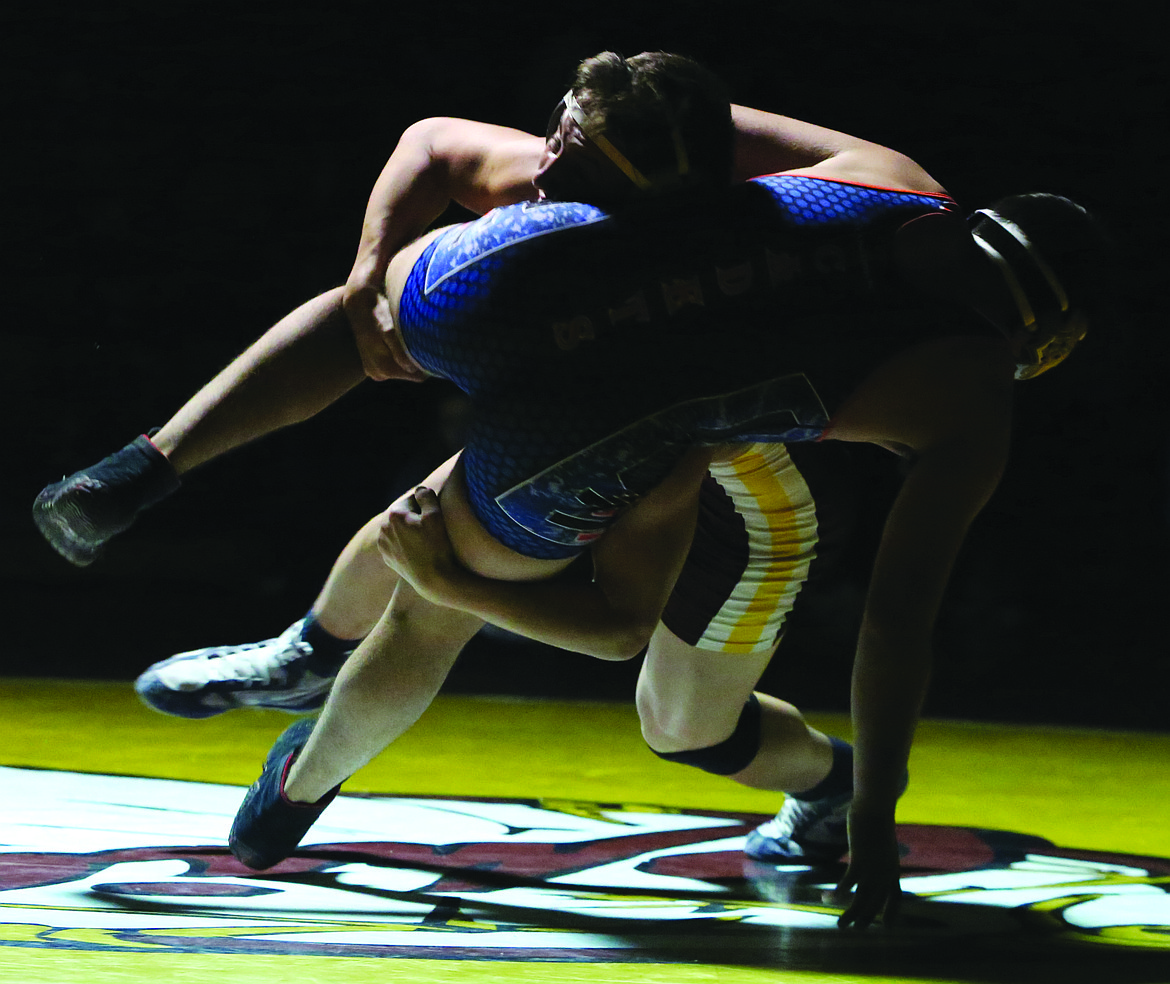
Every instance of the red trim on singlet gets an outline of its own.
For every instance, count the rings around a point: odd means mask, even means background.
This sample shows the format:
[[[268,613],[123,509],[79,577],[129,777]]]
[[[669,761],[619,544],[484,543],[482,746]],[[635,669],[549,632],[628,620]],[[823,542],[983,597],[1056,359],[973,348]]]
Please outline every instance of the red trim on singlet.
[[[921,191],[912,189],[878,185],[842,179],[810,174],[798,170],[796,171],[788,171],[772,172],[755,176],[747,180],[776,176],[790,176],[807,178],[857,187],[867,188],[878,190],[925,196],[957,203],[949,194]]]

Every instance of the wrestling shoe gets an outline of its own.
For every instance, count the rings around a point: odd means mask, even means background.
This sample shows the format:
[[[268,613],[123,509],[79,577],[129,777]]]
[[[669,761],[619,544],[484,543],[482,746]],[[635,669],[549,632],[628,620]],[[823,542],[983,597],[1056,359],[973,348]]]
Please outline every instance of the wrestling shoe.
[[[808,802],[788,795],[776,816],[753,830],[746,839],[744,851],[752,859],[780,864],[811,864],[836,862],[848,849],[847,817],[853,795],[851,791],[834,796]]]
[[[283,791],[289,769],[311,734],[315,721],[310,718],[295,723],[283,732],[267,755],[261,775],[249,789],[238,810],[230,831],[228,843],[232,854],[244,865],[255,870],[270,868],[290,856],[313,824],[337,794],[340,786],[336,787],[315,803],[305,804],[289,801]]]
[[[99,462],[43,489],[33,503],[33,521],[52,548],[76,566],[87,566],[93,562],[106,542],[131,526],[139,512],[178,489],[181,481],[167,458],[154,446],[145,434],[129,445]]]
[[[836,862],[849,850],[847,820],[852,800],[852,790],[809,802],[789,795],[776,816],[753,830],[746,839],[744,851],[751,858],[776,864],[824,864]],[[909,780],[904,780],[899,796],[903,793]]]
[[[292,713],[304,713],[319,709],[327,699],[337,668],[314,658],[313,647],[302,639],[303,619],[294,623],[279,637],[251,644],[211,647],[179,654],[153,664],[136,679],[135,688],[144,703],[163,713],[191,719],[207,718],[237,707],[269,708]]]

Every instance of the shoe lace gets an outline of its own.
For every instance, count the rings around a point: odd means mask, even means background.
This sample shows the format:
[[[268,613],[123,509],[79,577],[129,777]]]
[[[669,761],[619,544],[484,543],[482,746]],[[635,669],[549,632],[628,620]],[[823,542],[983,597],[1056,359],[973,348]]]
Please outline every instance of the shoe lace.
[[[780,839],[789,839],[799,843],[811,835],[836,837],[839,828],[843,831],[845,820],[844,811],[848,809],[848,801],[821,800],[807,801],[790,796],[785,800],[776,816],[766,826],[768,835]]]
[[[786,798],[775,818],[771,822],[775,831],[782,836],[789,837],[797,836],[808,826],[816,822],[821,813],[817,803],[798,799],[790,796]]]
[[[276,646],[269,643],[256,643],[227,647],[220,653],[208,660],[207,673],[209,678],[223,682],[229,681],[257,685],[284,684],[288,678],[287,665],[311,655],[311,646],[298,639],[282,639]]]

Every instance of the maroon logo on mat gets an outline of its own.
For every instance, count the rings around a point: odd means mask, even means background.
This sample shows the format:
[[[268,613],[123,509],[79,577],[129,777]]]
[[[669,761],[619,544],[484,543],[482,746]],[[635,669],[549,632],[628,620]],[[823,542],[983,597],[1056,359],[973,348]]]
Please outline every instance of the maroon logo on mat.
[[[825,896],[840,870],[760,865],[741,854],[742,838],[763,816],[574,802],[341,797],[330,807],[299,854],[267,872],[250,872],[227,853],[223,840],[239,791],[230,787],[2,769],[14,809],[0,823],[0,944],[73,949],[291,953],[452,958],[651,961],[724,960],[767,962],[782,936],[787,950],[841,940],[834,926],[839,910]],[[1060,849],[1040,838],[998,831],[912,825],[899,827],[906,901],[899,939],[934,943],[951,938],[1074,943],[1164,952],[1170,949],[1170,860]],[[848,947],[866,945],[864,935],[850,937]]]

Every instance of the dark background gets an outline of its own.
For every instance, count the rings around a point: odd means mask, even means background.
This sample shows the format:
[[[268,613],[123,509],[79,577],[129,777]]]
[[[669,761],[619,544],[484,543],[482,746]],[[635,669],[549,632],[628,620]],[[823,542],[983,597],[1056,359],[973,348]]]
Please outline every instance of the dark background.
[[[39,540],[28,514],[41,486],[101,457],[167,418],[191,393],[281,314],[347,276],[369,188],[405,125],[429,115],[460,115],[540,131],[579,58],[600,51],[680,50],[708,64],[730,82],[735,100],[862,135],[911,154],[972,209],[1013,191],[1062,192],[1099,211],[1121,245],[1116,315],[1063,370],[1021,387],[1015,456],[1001,489],[972,532],[938,630],[938,668],[928,714],[1163,729],[1170,670],[1162,614],[1170,579],[1165,315],[1166,64],[1156,6],[1011,2],[607,3],[521,7],[515,4],[115,0],[0,4],[4,315],[0,328],[3,467],[0,519],[4,671],[8,675],[126,678],[175,650],[272,636],[307,609],[332,559],[355,528],[418,477],[444,446],[433,418],[448,393],[441,384],[366,386],[313,421],[201,469],[87,570],[74,570]],[[850,650],[877,524],[896,480],[887,462],[861,452],[839,489],[854,500],[859,521],[833,570],[822,570],[802,598],[767,687],[808,707],[845,707]],[[603,664],[494,636],[475,642],[452,679],[460,689],[581,696],[629,696],[635,666]]]

